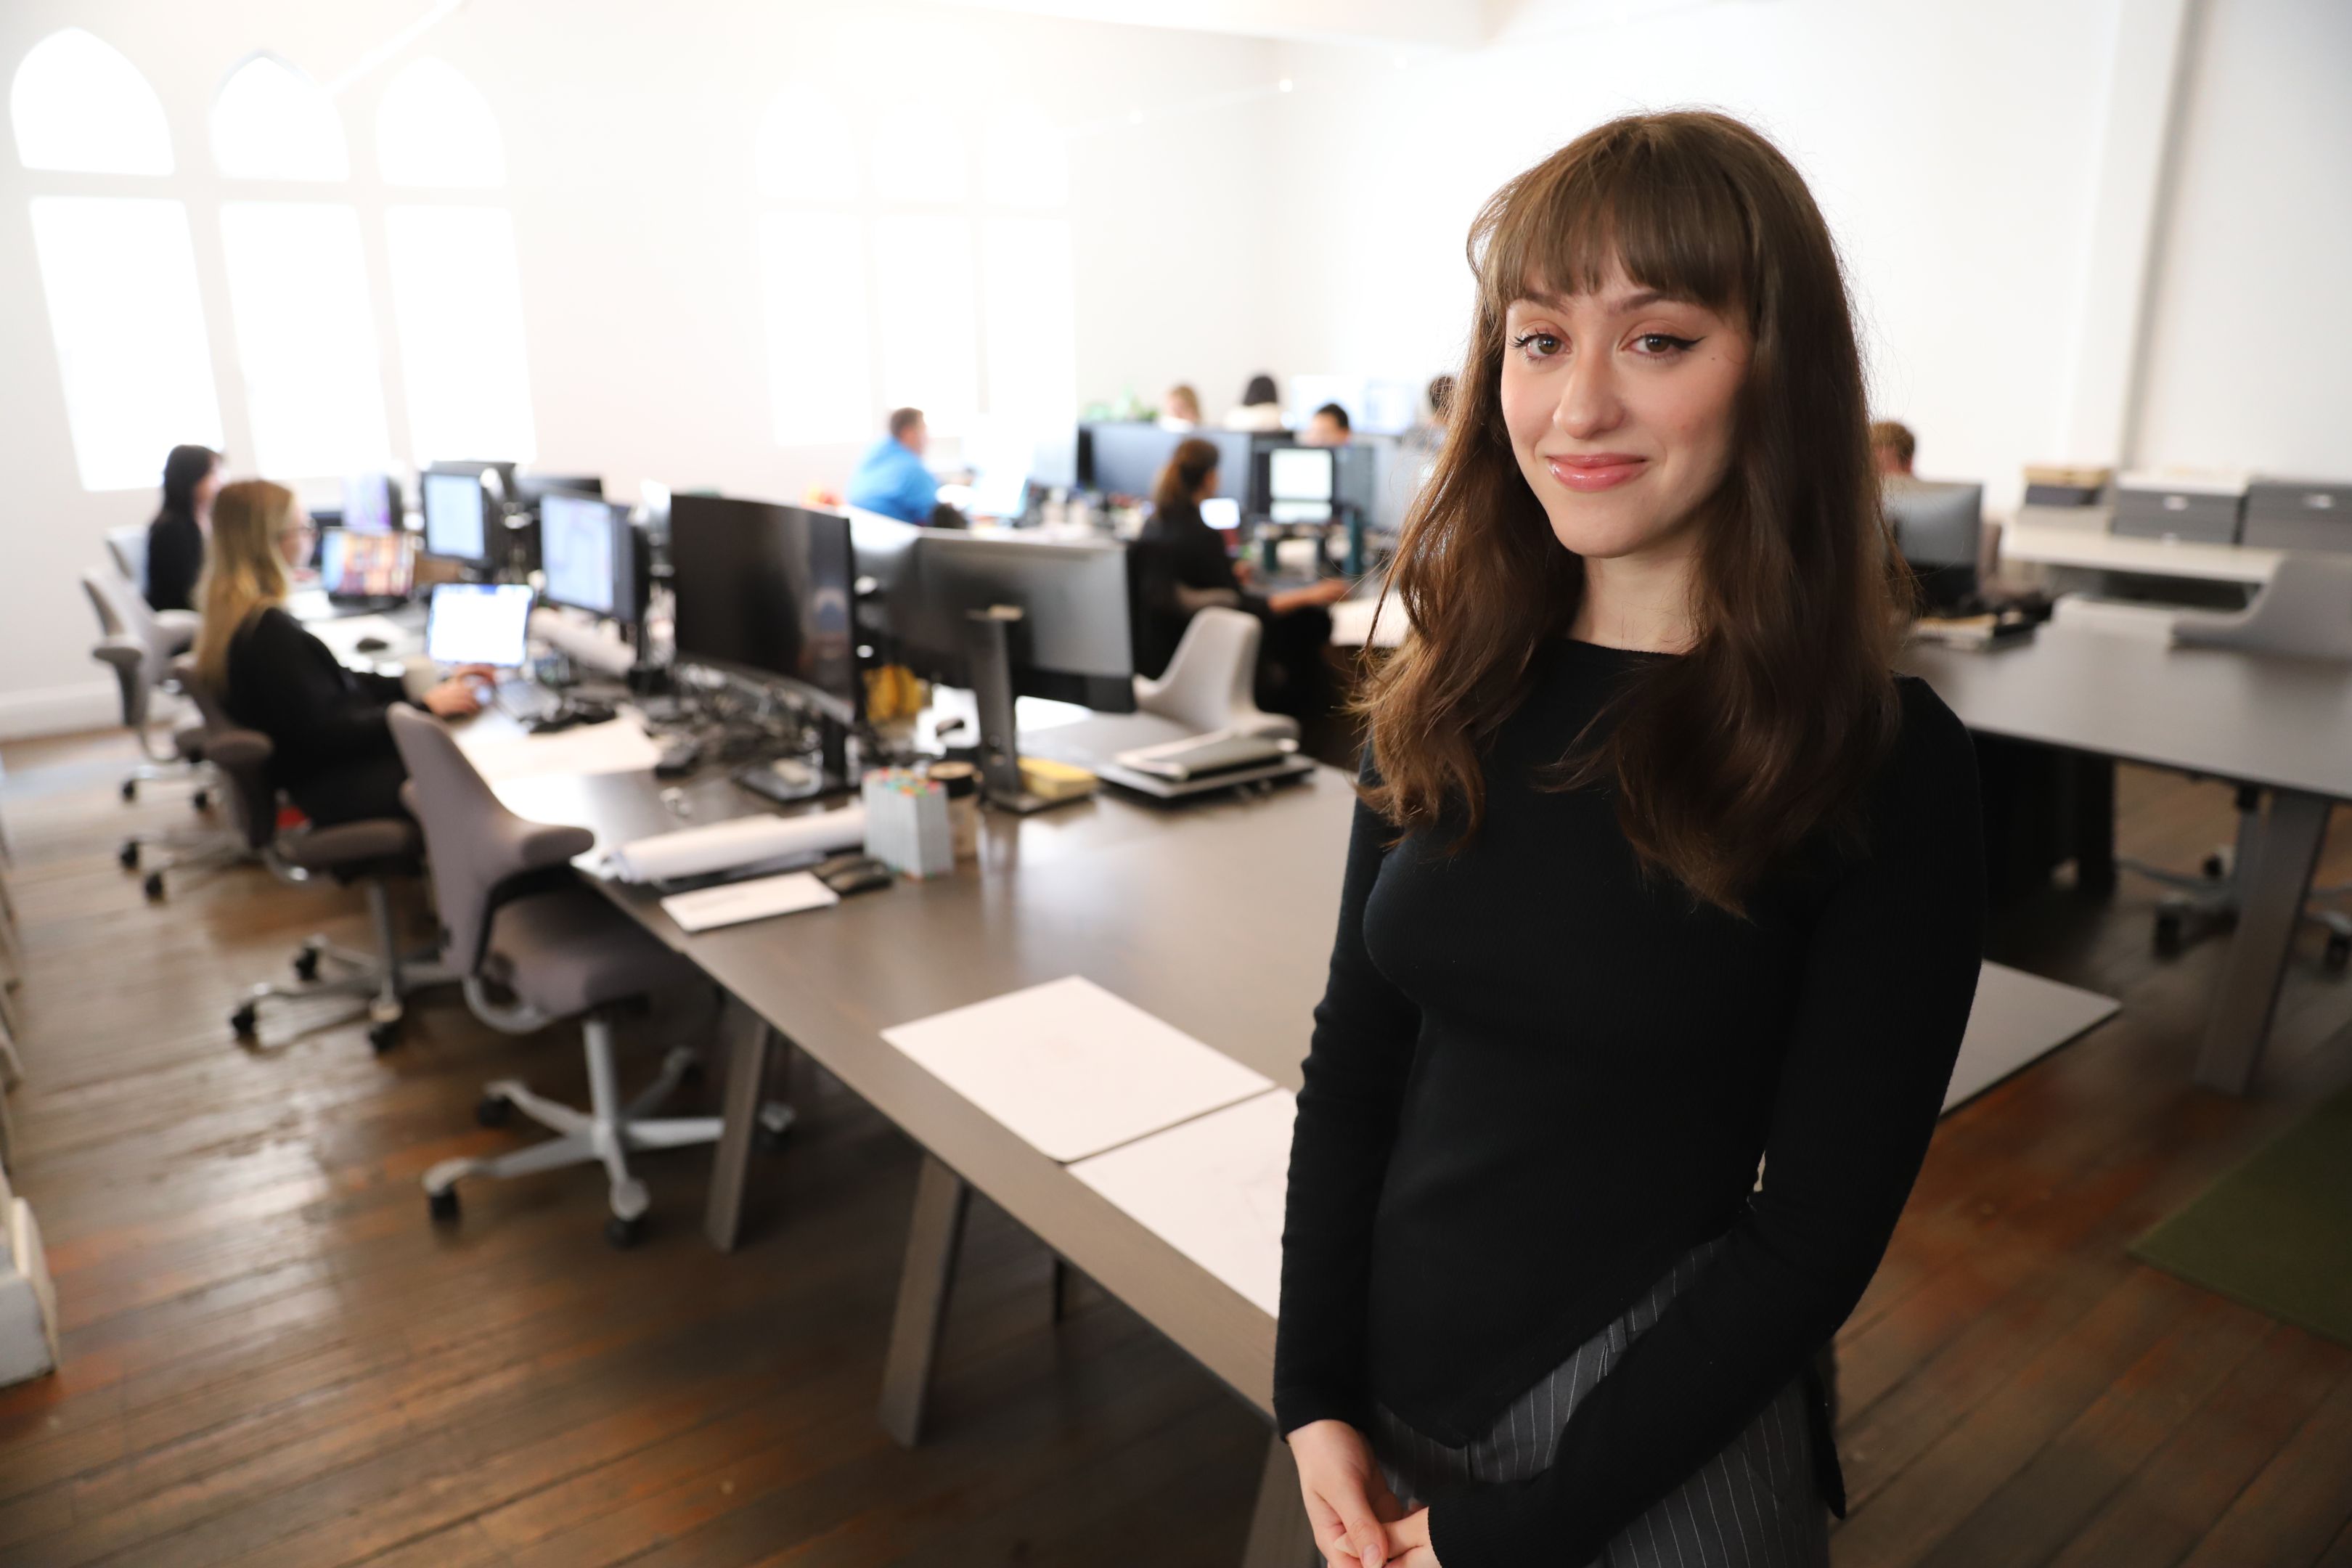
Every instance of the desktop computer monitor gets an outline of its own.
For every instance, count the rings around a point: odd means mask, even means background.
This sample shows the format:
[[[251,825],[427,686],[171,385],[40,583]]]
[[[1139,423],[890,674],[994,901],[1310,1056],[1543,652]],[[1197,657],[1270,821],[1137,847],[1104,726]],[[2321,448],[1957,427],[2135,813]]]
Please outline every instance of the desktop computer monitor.
[[[855,563],[850,520],[840,514],[783,505],[697,495],[677,495],[669,511],[675,643],[679,660],[784,687],[836,723],[854,724],[862,710],[863,687],[855,653],[853,606]]]
[[[347,527],[322,528],[318,535],[317,556],[321,588],[331,600],[405,599],[413,589],[412,537],[404,532],[356,531]]]
[[[1084,488],[1107,494],[1151,499],[1160,473],[1183,441],[1195,438],[1208,441],[1220,450],[1218,498],[1244,499],[1251,476],[1249,433],[1205,429],[1180,433],[1140,422],[1101,422],[1084,426],[1078,482]]]
[[[583,495],[550,492],[541,501],[540,537],[544,596],[549,602],[635,626],[643,617],[646,576],[641,531],[632,525],[627,509]]]
[[[1890,476],[1882,481],[1883,502],[1898,548],[1918,579],[1924,605],[1930,609],[1951,608],[1975,592],[1982,530],[1982,485],[1974,483],[1922,480],[1903,476]]]
[[[1268,519],[1276,522],[1317,522],[1329,520],[1337,494],[1337,461],[1334,448],[1299,446],[1273,447],[1264,452]]]
[[[492,502],[478,473],[429,470],[420,479],[424,521],[424,548],[428,555],[477,564],[490,560]]]
[[[559,492],[601,499],[604,494],[603,477],[594,475],[561,475],[530,471],[520,471],[514,474],[510,494],[513,499],[527,503],[537,501],[551,494]]]
[[[431,463],[432,471],[439,473],[467,473],[479,478],[496,504],[516,500],[518,489],[517,465],[509,460],[444,459]]]
[[[503,668],[520,668],[527,660],[528,625],[534,596],[528,584],[443,584],[434,588],[429,607],[425,644],[426,656],[438,664],[456,666],[478,664]]]
[[[399,487],[393,477],[382,472],[348,476],[342,482],[341,526],[355,532],[385,533],[398,531],[405,524]]]
[[[1063,542],[921,530],[885,598],[889,626],[900,658],[917,672],[950,685],[971,687],[969,612],[1003,605],[1019,607],[1024,618],[1008,628],[1008,652],[1015,693],[1077,703],[1103,712],[1135,710],[1126,548],[1115,542]]]

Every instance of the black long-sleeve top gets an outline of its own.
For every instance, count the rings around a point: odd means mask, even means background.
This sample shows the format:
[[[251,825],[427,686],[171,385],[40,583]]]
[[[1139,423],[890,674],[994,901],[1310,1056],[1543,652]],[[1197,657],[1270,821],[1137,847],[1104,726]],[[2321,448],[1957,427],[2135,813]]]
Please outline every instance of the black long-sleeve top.
[[[1448,1493],[1432,1503],[1433,1547],[1446,1568],[1581,1562],[1732,1440],[1833,1335],[1873,1275],[1924,1157],[1971,1006],[1981,955],[1984,870],[1974,762],[1965,730],[1923,682],[1901,679],[1902,732],[1865,798],[1866,847],[1840,849],[1823,834],[1751,894],[1747,921],[1703,905],[1662,875],[1644,879],[1615,819],[1612,790],[1541,791],[1535,778],[1653,656],[1560,640],[1538,654],[1524,699],[1485,755],[1487,818],[1468,848],[1449,859],[1450,829],[1404,837],[1360,806],[1345,874],[1340,922],[1298,1100],[1289,1184],[1274,1397],[1283,1432],[1328,1416],[1362,1425],[1375,1400],[1439,1442],[1465,1445],[1701,1241],[1728,1232],[1730,1241],[1567,1421],[1555,1464],[1533,1481]],[[1834,1455],[1822,1454],[1825,1489],[1836,1490]]]
[[[1164,670],[1194,612],[1212,595],[1231,595],[1223,602],[1263,617],[1267,613],[1264,598],[1244,592],[1223,537],[1204,521],[1196,505],[1180,503],[1157,509],[1130,549],[1131,631],[1137,671],[1156,677]]]
[[[157,610],[189,610],[196,608],[193,599],[205,560],[205,542],[202,527],[186,513],[163,511],[152,521],[147,532],[146,581],[142,588],[149,605]]]
[[[398,755],[384,714],[389,704],[404,700],[404,683],[396,677],[354,672],[342,666],[327,647],[280,607],[265,608],[230,640],[225,707],[238,722],[268,735],[273,743],[272,781],[299,795],[305,783],[322,773],[355,763]]]

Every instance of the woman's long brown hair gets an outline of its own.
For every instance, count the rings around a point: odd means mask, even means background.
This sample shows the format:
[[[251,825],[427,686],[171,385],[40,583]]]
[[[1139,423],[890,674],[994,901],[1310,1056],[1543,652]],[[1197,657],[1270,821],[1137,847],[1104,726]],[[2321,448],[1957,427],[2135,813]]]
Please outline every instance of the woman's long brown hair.
[[[1196,504],[1195,498],[1206,476],[1219,468],[1221,454],[1215,444],[1198,437],[1188,437],[1174,447],[1170,458],[1156,476],[1154,489],[1154,508],[1161,512]]]
[[[1456,849],[1475,835],[1484,816],[1483,751],[1524,695],[1529,663],[1544,641],[1567,635],[1583,590],[1581,559],[1561,546],[1516,461],[1499,400],[1506,315],[1515,298],[1595,289],[1616,264],[1634,283],[1746,321],[1753,347],[1736,411],[1734,458],[1698,521],[1692,646],[1683,658],[1654,661],[1616,700],[1613,725],[1595,726],[1540,783],[1565,788],[1613,784],[1618,822],[1646,868],[1671,875],[1699,899],[1738,915],[1762,874],[1816,830],[1855,831],[1861,797],[1901,721],[1890,666],[1912,591],[1884,523],[1868,446],[1861,362],[1840,264],[1827,228],[1801,178],[1777,149],[1748,126],[1717,113],[1674,112],[1626,117],[1595,128],[1501,188],[1473,223],[1468,250],[1477,286],[1475,313],[1444,446],[1408,519],[1391,582],[1413,630],[1363,697],[1379,775],[1367,799],[1401,831],[1452,825]]]

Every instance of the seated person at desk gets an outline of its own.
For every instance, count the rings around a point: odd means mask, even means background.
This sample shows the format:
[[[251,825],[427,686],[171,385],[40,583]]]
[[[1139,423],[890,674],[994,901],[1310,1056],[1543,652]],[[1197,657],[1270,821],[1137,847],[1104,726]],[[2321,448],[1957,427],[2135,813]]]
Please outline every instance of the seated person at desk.
[[[1225,427],[1232,430],[1256,432],[1278,432],[1286,427],[1275,380],[1270,374],[1260,374],[1252,377],[1246,386],[1240,404],[1229,411],[1224,421]]]
[[[223,487],[215,501],[211,559],[201,585],[203,624],[194,652],[198,671],[236,721],[266,734],[273,742],[272,778],[314,824],[320,826],[403,814],[397,793],[406,776],[384,717],[389,704],[407,700],[401,678],[352,672],[284,609],[288,567],[307,558],[314,528],[289,489],[268,481],[247,480]],[[471,714],[482,706],[474,683],[488,673],[464,671],[426,691],[420,704],[446,719]]]
[[[1330,619],[1324,607],[1347,595],[1349,582],[1337,577],[1263,596],[1246,592],[1246,565],[1236,567],[1221,535],[1203,520],[1200,504],[1219,489],[1219,451],[1213,443],[1194,437],[1180,444],[1156,480],[1154,512],[1131,549],[1132,623],[1137,670],[1155,677],[1164,670],[1193,614],[1209,605],[1240,608],[1260,618],[1264,628],[1256,682],[1261,707],[1299,717],[1318,716],[1326,700],[1324,647],[1330,638]]]
[[[1870,427],[1871,447],[1878,474],[1883,477],[1913,475],[1916,442],[1915,434],[1904,424],[1890,419],[1874,422]]]
[[[938,483],[922,461],[929,434],[921,410],[904,406],[889,415],[888,432],[862,458],[847,487],[847,504],[919,526],[930,521],[937,500]]]
[[[1433,455],[1443,447],[1455,383],[1454,375],[1442,374],[1433,377],[1426,385],[1427,416],[1412,426],[1401,439],[1407,449]]]
[[[1300,444],[1314,447],[1336,447],[1349,445],[1352,434],[1351,419],[1344,406],[1337,403],[1328,403],[1316,409],[1299,437]]]
[[[1197,429],[1203,424],[1197,391],[1188,384],[1179,384],[1171,387],[1166,395],[1163,408],[1156,422],[1159,427],[1175,433],[1188,433]]]
[[[141,586],[149,605],[155,610],[192,610],[205,553],[205,524],[219,485],[220,455],[200,445],[180,445],[171,449],[163,474],[161,509],[148,526],[146,580]]]

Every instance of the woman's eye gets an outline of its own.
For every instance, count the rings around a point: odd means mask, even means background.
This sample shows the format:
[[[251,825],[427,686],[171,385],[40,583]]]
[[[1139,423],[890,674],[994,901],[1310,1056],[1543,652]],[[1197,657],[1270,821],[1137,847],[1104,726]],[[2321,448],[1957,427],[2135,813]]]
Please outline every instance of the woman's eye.
[[[1643,353],[1655,357],[1684,352],[1694,346],[1698,340],[1681,338],[1660,332],[1640,334],[1634,341]]]
[[[1531,331],[1516,336],[1512,341],[1515,348],[1533,358],[1548,357],[1559,352],[1561,346],[1560,340],[1555,335],[1540,331]]]

